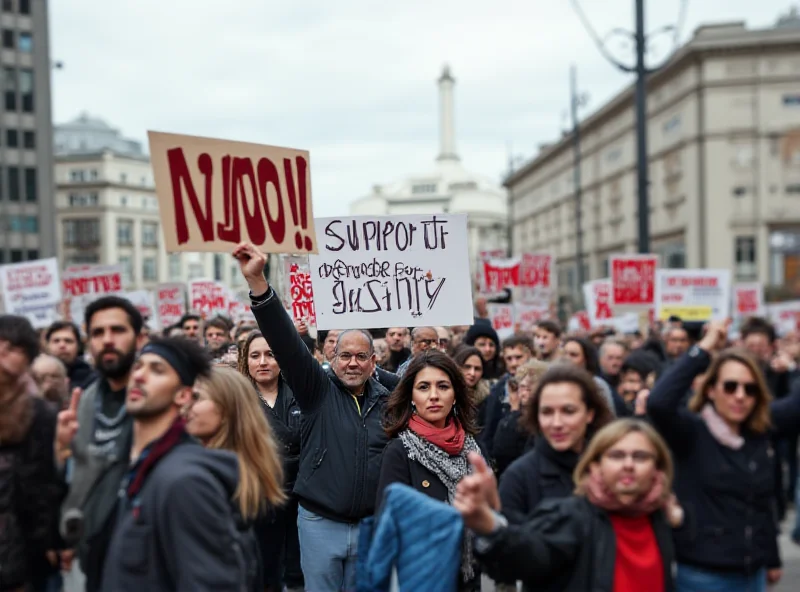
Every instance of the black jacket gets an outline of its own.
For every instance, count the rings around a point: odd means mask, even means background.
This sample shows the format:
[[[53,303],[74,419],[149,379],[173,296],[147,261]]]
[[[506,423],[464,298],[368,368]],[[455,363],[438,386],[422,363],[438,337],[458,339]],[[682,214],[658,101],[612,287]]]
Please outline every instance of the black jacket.
[[[554,498],[563,498],[571,496],[575,487],[572,476],[578,462],[579,456],[573,452],[558,452],[553,449],[544,437],[536,438],[535,447],[511,464],[502,476],[499,485],[499,491],[503,513],[511,523],[524,523],[543,500]]]
[[[487,451],[490,459],[494,460],[494,437],[499,423],[502,417],[510,410],[510,406],[504,402],[506,385],[509,378],[509,374],[505,374],[501,379],[492,386],[489,396],[479,405],[478,411],[479,423],[482,429],[479,437],[482,444]]]
[[[97,379],[97,374],[89,364],[79,357],[74,360],[74,361],[68,368],[67,372],[70,383],[70,390],[77,388],[84,389]]]
[[[360,414],[358,403],[344,385],[333,373],[324,371],[303,344],[281,302],[271,288],[268,294],[253,298],[252,310],[261,331],[271,347],[287,383],[302,411],[300,469],[294,491],[303,507],[332,520],[354,523],[373,513],[382,454],[388,440],[382,425],[383,409],[389,392],[371,377],[365,385],[365,399]]]
[[[299,469],[299,464],[301,445],[301,411],[290,389],[283,379],[280,379],[277,396],[274,407],[271,408],[260,398],[262,408],[273,432],[280,450],[284,473],[284,486],[290,492],[296,481]]]
[[[258,562],[254,538],[241,521],[233,497],[238,484],[238,461],[232,452],[206,449],[187,437],[183,442],[174,447],[152,468],[134,502],[124,494],[119,498],[117,522],[107,554],[101,590],[114,592],[221,590],[240,592],[253,589],[253,566]]]
[[[499,477],[516,460],[533,447],[534,441],[532,436],[523,428],[519,424],[522,414],[521,410],[507,412],[500,420],[494,435],[493,446],[493,452],[496,471]]]
[[[375,375],[374,376],[378,383],[382,385],[390,393],[394,390],[399,383],[401,379],[399,376],[380,367],[376,367]]]
[[[410,459],[402,441],[398,438],[394,438],[389,443],[384,452],[377,489],[376,500],[376,510],[382,506],[383,496],[387,487],[393,483],[401,483],[407,485],[424,494],[441,502],[448,503],[448,492],[446,487],[437,476],[418,462]]]
[[[612,592],[614,588],[616,537],[606,511],[592,505],[583,497],[572,496],[565,499],[544,501],[524,525],[509,525],[488,538],[476,540],[476,551],[486,573],[497,581],[522,581],[526,589],[541,592],[583,591],[588,592]],[[673,552],[670,528],[659,510],[650,517],[663,563],[666,591],[673,591],[672,574]],[[483,542],[488,542],[490,546],[485,548]]]
[[[55,414],[43,399],[24,391],[16,395],[1,393],[3,420],[0,424],[0,590],[22,588],[31,581],[30,567],[40,563],[46,551],[55,547],[53,527],[62,491],[56,474],[53,453],[56,420]]]
[[[411,356],[411,350],[408,348],[404,348],[399,351],[390,351],[390,358],[384,366],[385,370],[390,373],[396,373],[397,369]]]
[[[743,431],[745,445],[738,451],[722,445],[713,437],[702,418],[682,406],[681,402],[696,376],[708,368],[710,360],[709,354],[695,346],[672,366],[656,384],[648,399],[648,417],[670,446],[676,466],[674,491],[685,512],[684,526],[675,530],[677,561],[710,570],[752,573],[762,567],[775,568],[780,567],[774,509],[774,456],[769,434],[755,434]],[[800,426],[800,390],[795,390],[791,396],[771,404],[771,415],[773,426],[778,434],[794,433]]]

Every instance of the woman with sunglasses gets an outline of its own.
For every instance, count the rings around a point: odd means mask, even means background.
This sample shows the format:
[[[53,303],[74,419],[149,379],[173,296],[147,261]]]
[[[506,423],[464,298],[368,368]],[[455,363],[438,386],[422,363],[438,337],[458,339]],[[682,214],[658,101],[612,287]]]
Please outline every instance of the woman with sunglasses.
[[[774,508],[774,453],[770,444],[770,434],[786,435],[797,432],[800,422],[800,389],[780,401],[772,401],[758,363],[743,350],[728,350],[713,354],[726,345],[729,322],[713,322],[700,342],[674,364],[657,382],[647,401],[648,417],[670,445],[676,464],[675,492],[686,513],[685,525],[675,531],[677,569],[676,588],[677,592],[738,591],[764,591],[768,583],[776,583],[781,576]],[[687,407],[682,404],[696,377],[704,374]]]
[[[448,356],[437,350],[428,350],[417,355],[413,358],[396,389],[391,394],[385,408],[384,422],[385,430],[391,440],[384,450],[377,491],[376,508],[380,511],[385,490],[392,483],[403,483],[430,497],[446,503],[452,503],[458,482],[469,473],[468,453],[480,451],[475,438],[475,407],[469,395],[459,368]],[[465,532],[458,590],[480,590],[480,579],[472,555],[471,536]]]

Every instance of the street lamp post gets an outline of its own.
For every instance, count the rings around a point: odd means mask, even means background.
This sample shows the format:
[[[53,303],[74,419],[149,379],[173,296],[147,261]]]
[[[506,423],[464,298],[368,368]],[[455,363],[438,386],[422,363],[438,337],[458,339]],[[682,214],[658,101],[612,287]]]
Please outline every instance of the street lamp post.
[[[578,108],[584,104],[587,96],[579,94],[577,86],[577,68],[573,64],[570,70],[570,109],[574,157],[573,170],[576,246],[576,262],[577,294],[581,294],[581,288],[585,282],[583,260],[582,204],[581,150],[581,140],[578,116]]]

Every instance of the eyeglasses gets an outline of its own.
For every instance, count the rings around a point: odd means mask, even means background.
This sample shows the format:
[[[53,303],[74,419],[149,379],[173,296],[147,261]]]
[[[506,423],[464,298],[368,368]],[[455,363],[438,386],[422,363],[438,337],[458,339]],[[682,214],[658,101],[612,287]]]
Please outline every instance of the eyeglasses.
[[[360,352],[356,354],[349,352],[342,352],[336,354],[339,360],[345,363],[349,363],[355,356],[356,361],[362,364],[370,360],[373,355],[366,352]]]
[[[448,346],[450,342],[450,339],[448,338],[440,338],[438,341],[439,346],[444,347]]]
[[[620,462],[624,461],[625,459],[629,457],[637,464],[643,464],[655,460],[655,454],[642,450],[637,450],[630,453],[622,450],[610,450],[605,453],[605,457],[610,460]]]
[[[740,386],[743,387],[744,392],[747,397],[757,397],[760,393],[760,387],[755,383],[750,382],[746,383],[733,380],[727,380],[722,382],[722,387],[725,394],[730,395],[734,395]]]
[[[420,339],[415,341],[415,344],[419,345],[423,345],[427,347],[430,347],[435,345],[438,343],[438,339]]]

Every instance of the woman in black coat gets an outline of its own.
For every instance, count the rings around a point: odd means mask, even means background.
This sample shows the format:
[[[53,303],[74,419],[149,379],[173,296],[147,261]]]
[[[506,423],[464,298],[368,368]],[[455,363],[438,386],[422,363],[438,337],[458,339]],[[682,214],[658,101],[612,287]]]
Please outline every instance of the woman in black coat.
[[[500,482],[499,490],[503,513],[511,523],[524,523],[543,499],[569,497],[574,489],[572,474],[593,432],[602,428],[613,419],[605,400],[599,393],[594,379],[586,370],[570,364],[560,363],[553,366],[542,375],[527,405],[524,420],[526,427],[537,437],[534,449],[516,460],[505,472]]]
[[[446,355],[436,350],[428,350],[414,358],[397,387],[390,396],[385,409],[385,430],[391,440],[383,454],[376,501],[377,514],[382,504],[385,490],[391,483],[402,483],[444,503],[452,503],[458,482],[468,474],[469,466],[467,455],[471,452],[480,453],[475,437],[475,409],[458,366]],[[472,557],[471,535],[465,532],[459,590],[480,590],[480,577]]]
[[[770,434],[791,435],[800,428],[800,390],[781,400],[772,402],[762,373],[756,361],[743,351],[726,350],[712,358],[712,353],[726,344],[729,323],[711,323],[703,339],[666,371],[653,388],[647,403],[647,415],[671,447],[677,469],[675,492],[686,513],[685,525],[675,532],[678,569],[675,588],[680,592],[712,589],[741,590],[765,590],[767,583],[776,583],[781,576],[773,502],[775,454],[770,445]],[[682,403],[694,380],[703,373],[704,377],[686,408]]]

